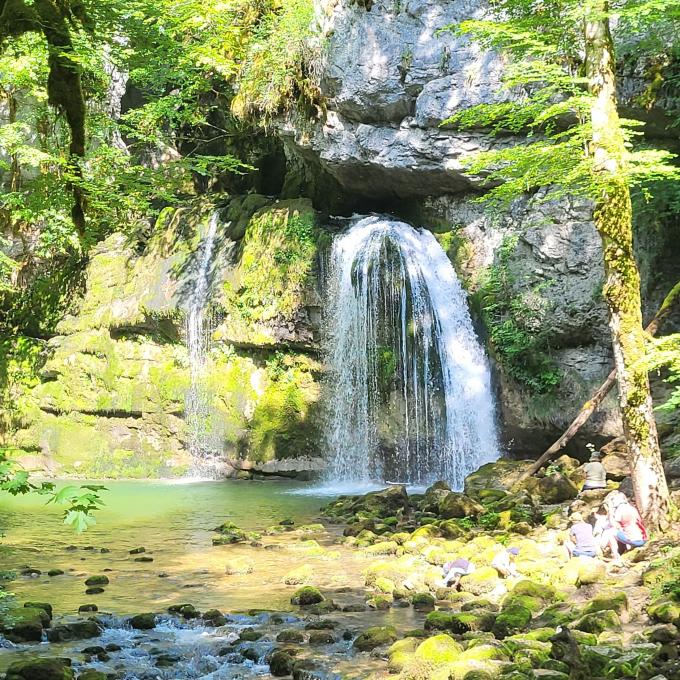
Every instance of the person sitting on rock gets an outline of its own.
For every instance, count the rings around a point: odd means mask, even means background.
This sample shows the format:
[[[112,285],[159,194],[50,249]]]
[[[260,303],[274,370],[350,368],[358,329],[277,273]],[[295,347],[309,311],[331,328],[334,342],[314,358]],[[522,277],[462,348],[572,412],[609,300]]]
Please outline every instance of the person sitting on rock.
[[[620,553],[630,549],[643,546],[647,541],[647,533],[638,510],[631,504],[625,494],[619,492],[610,498],[610,517],[612,528],[607,534],[609,547],[615,564],[621,564]]]
[[[588,557],[593,558],[597,556],[597,550],[596,541],[593,534],[593,527],[590,523],[585,522],[581,513],[577,512],[571,515],[571,525],[569,533],[569,539],[564,543],[570,558],[573,557]]]
[[[609,546],[609,534],[612,528],[609,511],[606,505],[601,505],[597,510],[592,513],[590,520],[593,526],[593,535],[601,550],[603,550]]]
[[[607,475],[606,470],[601,461],[601,457],[599,452],[591,452],[590,461],[583,466],[586,477],[581,491],[597,489],[605,489],[607,485]]]
[[[519,548],[515,547],[510,548],[499,552],[494,556],[491,566],[496,569],[500,576],[505,578],[512,577],[518,577],[519,575],[514,561],[519,553]]]
[[[462,576],[470,574],[475,571],[475,566],[471,561],[462,558],[447,562],[443,566],[443,579],[444,587],[450,587],[459,590],[460,588],[460,580]]]

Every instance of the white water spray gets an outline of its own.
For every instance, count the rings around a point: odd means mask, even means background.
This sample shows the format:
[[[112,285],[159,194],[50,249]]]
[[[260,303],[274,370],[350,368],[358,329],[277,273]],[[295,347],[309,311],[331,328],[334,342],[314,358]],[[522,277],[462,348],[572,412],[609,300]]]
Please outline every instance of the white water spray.
[[[444,251],[431,233],[387,218],[369,217],[356,221],[349,231],[335,240],[332,251],[329,281],[326,358],[328,364],[326,442],[330,461],[329,482],[333,484],[363,486],[387,480],[419,485],[443,478],[460,490],[467,474],[499,456],[488,363],[472,326],[466,296]]]
[[[200,255],[194,284],[187,303],[185,332],[189,359],[190,379],[190,386],[186,396],[185,409],[188,437],[188,447],[194,461],[194,472],[199,474],[203,471],[201,462],[211,454],[218,453],[220,445],[215,433],[211,432],[211,400],[205,384],[207,358],[213,329],[210,316],[207,311],[210,293],[210,271],[219,220],[219,214],[215,211],[210,218],[207,231],[200,248]]]

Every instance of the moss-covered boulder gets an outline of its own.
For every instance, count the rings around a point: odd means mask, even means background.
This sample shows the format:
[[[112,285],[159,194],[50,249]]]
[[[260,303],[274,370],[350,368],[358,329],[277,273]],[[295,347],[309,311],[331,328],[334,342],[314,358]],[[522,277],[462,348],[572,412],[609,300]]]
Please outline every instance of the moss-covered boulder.
[[[465,494],[477,500],[489,499],[489,491],[493,500],[498,500],[506,492],[510,491],[521,475],[532,465],[534,461],[518,461],[507,459],[501,459],[495,462],[483,465],[476,471],[467,476],[464,483],[464,490]],[[500,492],[500,496],[493,498],[493,492]]]
[[[156,624],[156,617],[154,613],[144,613],[133,616],[129,620],[129,624],[133,629],[140,630],[151,630],[155,628]]]
[[[610,610],[601,610],[593,613],[586,614],[573,623],[573,627],[578,630],[588,633],[599,634],[608,631],[612,631],[616,632],[620,631],[622,626],[620,618],[616,611]]]
[[[353,642],[353,646],[360,651],[370,651],[377,647],[394,643],[397,638],[397,633],[395,628],[391,626],[375,626],[367,629],[358,636]]]
[[[295,659],[293,654],[291,654],[289,650],[275,649],[268,657],[268,661],[271,675],[275,677],[284,677],[292,674]]]
[[[79,673],[77,680],[108,680],[106,673],[90,668],[91,669],[86,669]]]
[[[411,598],[411,603],[416,611],[432,611],[435,607],[435,598],[428,592],[422,592],[420,593],[415,593]]]
[[[321,592],[316,588],[312,586],[304,586],[296,591],[291,599],[291,603],[300,606],[306,606],[315,605],[324,602],[325,598]]]
[[[66,642],[76,640],[88,639],[100,636],[103,630],[100,624],[93,620],[78,621],[63,623],[55,626],[49,630],[47,635],[50,642]]]
[[[313,579],[314,571],[312,565],[304,564],[287,572],[282,579],[284,584],[291,585],[297,585],[308,584]]]
[[[440,516],[445,519],[452,519],[468,517],[475,517],[484,513],[485,510],[483,506],[468,496],[464,494],[453,492],[448,492],[439,499],[437,511]]]
[[[394,643],[387,649],[388,665],[388,670],[392,673],[398,673],[402,671],[405,665],[409,662],[413,655],[421,640],[415,637],[407,637]]]
[[[451,637],[445,634],[439,634],[425,640],[418,646],[415,652],[416,658],[437,665],[449,663],[454,661],[459,657],[463,650],[462,646]]]
[[[13,663],[8,667],[6,675],[6,680],[74,680],[75,676],[70,666],[70,660],[62,658],[27,658]]]
[[[628,612],[628,597],[624,591],[604,591],[599,593],[596,597],[590,600],[584,609],[584,614],[588,614],[600,611],[613,610],[620,616]]]
[[[471,574],[463,576],[460,581],[460,587],[462,591],[471,593],[474,595],[485,595],[495,590],[500,582],[498,573],[491,565],[479,568]]]
[[[276,641],[282,643],[302,643],[304,640],[304,634],[300,630],[294,629],[289,629],[280,632],[276,637]]]
[[[539,502],[543,504],[556,504],[565,502],[576,498],[578,494],[578,488],[567,476],[558,472],[551,475],[547,475],[543,477],[531,477],[522,483],[522,488],[526,491]]]
[[[504,606],[500,613],[496,618],[493,629],[494,635],[501,639],[518,632],[522,631],[527,628],[532,619],[532,613],[530,609],[523,605],[513,601],[509,606]]]
[[[647,612],[651,620],[657,623],[680,623],[680,602],[669,596],[663,596],[653,601],[647,608]]]
[[[37,642],[41,641],[44,629],[50,625],[50,617],[44,609],[35,607],[18,607],[10,609],[0,617],[0,630],[9,641],[18,643],[25,642]]]
[[[93,575],[95,576],[88,577],[85,581],[85,585],[89,587],[96,586],[101,586],[108,585],[110,581],[106,575]]]

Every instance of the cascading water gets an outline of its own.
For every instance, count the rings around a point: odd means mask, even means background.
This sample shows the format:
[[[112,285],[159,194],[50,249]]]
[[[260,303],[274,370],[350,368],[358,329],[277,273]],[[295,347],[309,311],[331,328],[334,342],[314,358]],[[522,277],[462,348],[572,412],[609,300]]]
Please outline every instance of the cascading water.
[[[212,331],[211,316],[207,313],[210,291],[210,271],[218,226],[220,221],[219,214],[214,211],[209,221],[207,231],[201,243],[195,279],[187,301],[185,330],[189,361],[190,377],[190,386],[186,396],[185,409],[188,437],[188,447],[194,462],[194,473],[203,474],[205,461],[211,454],[219,453],[219,442],[217,436],[211,429],[211,398],[205,384],[206,365]]]
[[[488,363],[472,326],[466,296],[444,251],[431,233],[387,218],[369,217],[355,222],[348,232],[334,240],[329,273],[326,338],[326,359],[328,366],[326,440],[330,462],[329,481],[337,485],[362,486],[389,480],[422,485],[441,478],[456,488],[462,488],[464,477],[482,464],[499,457]]]

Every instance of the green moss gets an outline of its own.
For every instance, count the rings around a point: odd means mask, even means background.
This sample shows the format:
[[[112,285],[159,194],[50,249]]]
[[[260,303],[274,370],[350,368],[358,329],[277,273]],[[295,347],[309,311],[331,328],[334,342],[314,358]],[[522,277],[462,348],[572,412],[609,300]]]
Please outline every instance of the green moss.
[[[497,637],[502,638],[525,629],[531,621],[532,617],[532,613],[530,609],[520,604],[514,602],[504,607],[499,615],[496,619],[493,631]]]
[[[456,660],[462,652],[462,646],[447,634],[440,634],[423,641],[417,648],[415,654],[416,658],[421,659],[432,664],[437,665],[448,663]]]
[[[369,651],[379,646],[390,644],[396,641],[397,637],[396,629],[391,626],[375,626],[367,629],[354,640],[353,646],[360,651]]]

